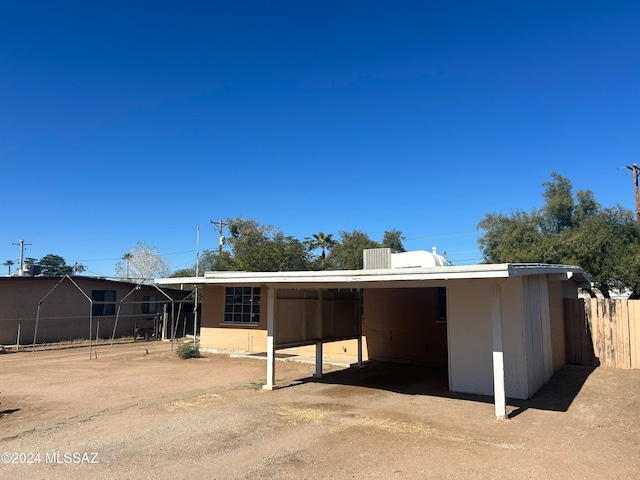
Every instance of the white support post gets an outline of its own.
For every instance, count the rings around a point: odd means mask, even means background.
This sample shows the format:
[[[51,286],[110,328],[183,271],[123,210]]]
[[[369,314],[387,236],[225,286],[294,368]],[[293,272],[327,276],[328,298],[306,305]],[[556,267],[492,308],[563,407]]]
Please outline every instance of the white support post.
[[[275,301],[276,297],[275,292],[275,288],[269,287],[267,293],[267,372],[266,383],[262,388],[266,390],[273,390],[275,382]]]
[[[322,376],[323,351],[323,345],[322,340],[316,341],[316,352],[315,369],[314,378],[321,378]]]
[[[492,287],[492,302],[491,306],[492,326],[493,360],[494,395],[495,411],[496,417],[500,420],[507,420],[506,407],[506,394],[505,385],[504,362],[503,336],[502,325],[501,296],[501,289],[500,285],[496,284]]]
[[[362,316],[356,313],[358,319],[357,332],[357,362],[353,364],[350,364],[350,367],[363,368],[363,349],[362,326]]]
[[[357,335],[358,333],[357,342],[357,367],[362,369],[363,365],[362,357],[363,359],[363,341],[362,337],[363,333],[362,328],[363,319],[361,313],[362,313],[361,308],[362,296],[360,292],[358,296],[358,301],[355,306],[355,313],[357,320]]]
[[[324,304],[324,294],[322,289],[317,289],[318,307],[316,310],[316,329],[315,333],[316,337],[316,348],[315,369],[314,378],[322,378],[323,349],[323,338],[324,334],[323,330]]]

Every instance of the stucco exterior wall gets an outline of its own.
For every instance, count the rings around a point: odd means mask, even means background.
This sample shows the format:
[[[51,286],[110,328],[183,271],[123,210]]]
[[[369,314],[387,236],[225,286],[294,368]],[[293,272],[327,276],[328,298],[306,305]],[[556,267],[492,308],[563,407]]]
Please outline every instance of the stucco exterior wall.
[[[564,331],[562,301],[567,292],[567,281],[549,280],[546,274],[490,279],[459,279],[443,280],[442,285],[446,287],[447,322],[437,320],[437,285],[417,288],[372,288],[363,290],[363,358],[402,362],[448,366],[450,391],[490,395],[494,394],[493,361],[493,314],[500,315],[506,395],[510,398],[528,399],[548,381],[555,370],[564,364]],[[224,304],[224,286],[206,286],[203,292],[203,308],[201,338],[203,348],[257,352],[266,351],[266,287],[261,292],[261,312],[259,325],[226,325],[222,323]],[[282,295],[290,297],[276,304],[276,345],[302,338],[312,342],[318,319],[322,316],[323,330],[332,316],[319,314],[316,293],[292,290]],[[324,357],[357,359],[357,344],[356,340],[340,340],[324,344]],[[291,352],[315,356],[315,345],[294,347]],[[499,308],[494,311],[496,298],[500,298]],[[329,311],[328,307],[322,307],[325,314]]]
[[[320,337],[331,338],[354,336],[357,331],[357,295],[349,292],[326,291],[322,293],[323,306],[320,310],[320,293],[315,290],[278,290],[276,304],[276,341],[277,345],[313,342]],[[260,321],[256,324],[224,324],[223,319],[225,286],[208,286],[203,289],[201,332],[201,348],[224,351],[266,352],[267,304],[268,300],[267,289],[263,287],[260,292]],[[328,342],[323,347],[324,355],[346,354],[345,349],[357,359],[357,345],[345,340],[338,342]],[[289,349],[304,354],[315,355],[315,346]]]
[[[36,343],[55,342],[89,338],[89,320],[91,312],[90,301],[68,278],[63,280],[59,277],[13,277],[0,280],[0,344],[11,345],[17,343],[18,326],[20,326],[20,345],[33,343],[39,301],[41,302],[38,323]],[[154,313],[142,314],[142,303],[144,294],[154,296],[159,300],[158,311],[162,312],[161,303],[165,298],[155,287],[143,286],[140,290],[132,292],[136,285],[77,276],[74,280],[90,299],[93,290],[115,291],[115,312],[120,305],[120,313],[117,324],[116,337],[129,336],[133,335],[135,326],[153,326]],[[115,315],[93,315],[90,337],[95,338],[97,332],[101,338],[111,338],[116,319]]]
[[[477,282],[473,284],[455,283],[447,289],[449,313],[448,317],[449,381],[451,391],[489,395],[493,395],[493,353],[492,321],[491,317],[493,288],[490,283],[482,284]],[[512,278],[500,283],[502,327],[502,335],[504,347],[505,383],[507,397],[524,399],[530,396],[526,377],[527,373],[524,343],[522,296],[522,282],[520,278]]]
[[[342,340],[323,344],[323,357],[329,361],[334,360],[342,362],[356,363],[358,358],[357,353],[357,340]],[[290,349],[283,351],[285,352],[289,351],[296,354],[304,356],[313,357],[315,356],[315,345],[311,346],[303,346]],[[363,338],[363,361],[369,360],[366,338]]]
[[[449,386],[451,391],[483,394],[488,395],[493,394],[491,316],[490,318],[491,298],[491,291],[490,286],[478,285],[453,285],[447,288],[448,306],[448,318]]]
[[[563,284],[567,282],[555,281],[549,281],[549,300],[551,331],[552,355],[553,371],[556,371],[566,364],[566,360],[565,332],[563,302]],[[576,287],[573,291],[577,291]]]
[[[528,387],[526,365],[526,361],[524,341],[525,336],[524,329],[524,316],[522,300],[524,285],[521,277],[509,279],[501,285],[501,308],[503,335],[506,393],[507,397],[525,399],[530,397],[531,393]]]
[[[223,324],[225,286],[205,286],[202,293],[202,314],[200,334],[200,348],[222,351],[233,351],[262,352],[266,351],[266,315],[267,289],[263,288],[260,292],[260,319],[258,324]]]
[[[447,366],[447,323],[437,320],[436,288],[390,288],[388,289],[369,289],[364,291],[364,308],[363,331],[369,359],[406,362],[443,366]]]
[[[529,392],[533,394],[549,380],[553,373],[552,351],[549,294],[549,289],[546,275],[523,277],[523,307],[525,326],[527,373],[527,380]]]

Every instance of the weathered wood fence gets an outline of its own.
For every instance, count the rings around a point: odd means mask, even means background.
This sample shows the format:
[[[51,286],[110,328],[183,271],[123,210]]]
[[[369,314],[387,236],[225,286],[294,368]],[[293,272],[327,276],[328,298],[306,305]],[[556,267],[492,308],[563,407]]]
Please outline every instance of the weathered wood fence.
[[[566,352],[567,363],[580,365],[597,366],[601,365],[614,368],[629,369],[635,369],[640,368],[640,300],[631,300],[593,298],[576,300],[570,299],[564,300]]]

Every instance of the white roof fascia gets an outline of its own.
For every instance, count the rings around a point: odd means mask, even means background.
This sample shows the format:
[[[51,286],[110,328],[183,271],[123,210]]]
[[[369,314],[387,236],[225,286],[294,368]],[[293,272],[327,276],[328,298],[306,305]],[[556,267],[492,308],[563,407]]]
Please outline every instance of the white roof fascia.
[[[261,285],[270,284],[278,286],[336,284],[368,284],[402,282],[505,278],[528,275],[549,274],[575,274],[588,282],[586,275],[581,268],[546,264],[480,264],[482,265],[392,269],[324,271],[262,272],[233,272],[225,271],[205,272],[205,277],[159,278],[154,281],[159,285],[189,284],[194,285]]]
[[[564,265],[548,264],[510,264],[512,271],[512,276],[519,276],[539,274],[544,274],[551,275],[552,278],[564,281],[571,279],[575,280],[578,285],[582,288],[591,288],[591,282],[588,276],[581,267]]]
[[[154,283],[158,285],[178,285],[182,284],[189,285],[201,285],[207,283],[205,277],[171,277],[169,278],[158,278],[154,279]]]

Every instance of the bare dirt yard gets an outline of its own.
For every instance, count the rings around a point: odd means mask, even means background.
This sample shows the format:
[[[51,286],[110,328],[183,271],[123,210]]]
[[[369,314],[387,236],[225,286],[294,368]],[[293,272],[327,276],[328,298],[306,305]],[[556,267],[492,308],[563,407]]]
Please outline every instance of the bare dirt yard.
[[[90,360],[87,347],[0,355],[0,479],[169,479],[192,478],[242,479],[337,478],[376,479],[455,478],[640,479],[640,371],[566,366],[532,400],[509,402],[510,420],[496,421],[491,398],[447,393],[446,372],[407,365],[371,364],[359,370],[326,365],[323,379],[312,379],[313,365],[295,361],[276,363],[277,391],[262,391],[266,369],[264,360],[208,354],[199,359],[180,360],[165,342],[143,342],[95,348],[98,357]]]

